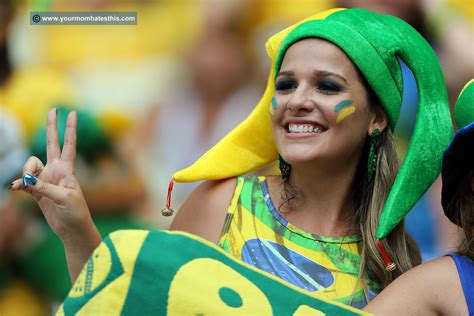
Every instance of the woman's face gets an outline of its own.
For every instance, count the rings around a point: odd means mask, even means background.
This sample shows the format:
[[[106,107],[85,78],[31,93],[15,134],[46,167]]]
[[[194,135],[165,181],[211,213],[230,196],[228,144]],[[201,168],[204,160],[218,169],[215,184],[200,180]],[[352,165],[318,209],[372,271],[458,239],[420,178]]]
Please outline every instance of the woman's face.
[[[292,45],[287,51],[282,62],[281,68],[275,83],[275,94],[272,104],[274,110],[272,116],[273,135],[279,152],[284,159],[291,164],[301,163],[318,160],[323,160],[334,163],[358,162],[366,137],[376,128],[383,130],[388,123],[385,114],[381,113],[377,114],[368,107],[367,94],[362,81],[351,61],[340,48],[329,42],[321,39],[312,38],[299,41]]]

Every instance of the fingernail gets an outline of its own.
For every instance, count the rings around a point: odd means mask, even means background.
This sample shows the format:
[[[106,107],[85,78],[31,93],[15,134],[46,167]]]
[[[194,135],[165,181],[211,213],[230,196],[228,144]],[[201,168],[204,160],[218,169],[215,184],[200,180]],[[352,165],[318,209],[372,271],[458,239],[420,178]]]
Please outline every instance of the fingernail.
[[[13,181],[8,187],[9,190],[11,190],[14,184]]]
[[[23,185],[25,189],[28,184],[29,184],[33,186],[36,185],[37,181],[36,177],[28,173],[27,172],[23,178]]]

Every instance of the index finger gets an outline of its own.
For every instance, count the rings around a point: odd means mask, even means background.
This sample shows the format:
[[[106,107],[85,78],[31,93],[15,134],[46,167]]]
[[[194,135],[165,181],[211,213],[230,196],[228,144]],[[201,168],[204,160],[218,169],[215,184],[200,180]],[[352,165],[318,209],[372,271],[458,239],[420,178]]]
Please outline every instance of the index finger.
[[[59,158],[61,153],[59,144],[58,140],[57,123],[57,111],[55,107],[54,109],[50,110],[48,114],[47,121],[47,161],[51,161]]]
[[[76,154],[76,144],[77,122],[77,113],[74,111],[69,113],[67,120],[66,125],[65,135],[63,148],[61,156],[61,160],[62,160],[69,164],[73,171]]]

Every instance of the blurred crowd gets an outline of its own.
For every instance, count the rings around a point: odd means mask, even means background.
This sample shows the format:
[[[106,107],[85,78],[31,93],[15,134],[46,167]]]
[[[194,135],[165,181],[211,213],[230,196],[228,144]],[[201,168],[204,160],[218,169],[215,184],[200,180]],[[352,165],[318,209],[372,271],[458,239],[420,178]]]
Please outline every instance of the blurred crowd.
[[[0,0],[0,315],[50,315],[70,290],[70,283],[62,245],[45,223],[40,211],[28,196],[10,193],[7,188],[11,181],[21,176],[23,164],[31,154],[45,161],[45,118],[49,109],[57,107],[59,136],[63,134],[67,113],[72,110],[78,111],[78,157],[76,171],[95,221],[104,236],[117,229],[154,228],[166,229],[173,218],[161,217],[169,181],[174,171],[189,165],[248,115],[263,94],[270,64],[266,56],[264,45],[267,38],[281,29],[307,16],[332,7],[361,7],[398,16],[411,24],[432,44],[441,60],[451,102],[455,100],[464,83],[474,75],[474,5],[471,0],[359,0],[355,1],[305,0],[143,0],[127,1],[97,0]],[[443,254],[458,243],[458,230],[443,215],[440,203],[440,185],[438,180],[407,217],[406,226],[420,245],[425,261]],[[78,26],[31,26],[29,16],[30,11],[132,11],[138,14],[138,25]],[[417,92],[410,70],[403,65],[406,75],[401,120],[396,132],[400,143],[408,144],[415,120]],[[173,191],[173,203],[176,210],[196,184],[178,184]],[[399,150],[402,159],[406,148],[401,144]]]

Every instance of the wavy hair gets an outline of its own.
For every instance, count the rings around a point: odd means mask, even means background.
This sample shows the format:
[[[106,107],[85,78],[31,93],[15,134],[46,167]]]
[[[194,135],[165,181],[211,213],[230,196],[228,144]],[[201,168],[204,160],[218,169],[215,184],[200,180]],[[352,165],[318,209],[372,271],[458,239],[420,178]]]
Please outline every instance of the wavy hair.
[[[474,193],[471,188],[471,180],[474,175],[474,170],[471,170],[470,174],[462,180],[460,187],[453,199],[453,200],[448,206],[448,212],[454,213],[456,221],[462,227],[464,235],[459,247],[457,254],[469,257],[472,260],[474,260]]]
[[[393,134],[388,126],[382,133],[376,144],[377,160],[377,167],[373,181],[368,181],[367,166],[371,138],[367,137],[354,180],[352,197],[355,211],[350,221],[353,227],[361,236],[359,247],[361,262],[359,273],[359,279],[362,284],[367,301],[370,301],[367,288],[368,279],[367,275],[374,276],[384,288],[400,275],[417,265],[421,264],[421,256],[418,247],[412,238],[405,231],[403,221],[396,226],[382,242],[387,252],[398,268],[394,271],[385,270],[386,265],[376,244],[375,236],[382,211],[398,172],[400,164],[397,154]],[[291,177],[283,178],[283,187],[279,209],[286,205],[290,210],[292,202],[298,195],[298,189],[291,183]],[[363,76],[360,76],[366,88],[369,106],[374,111],[383,111],[379,101]]]

